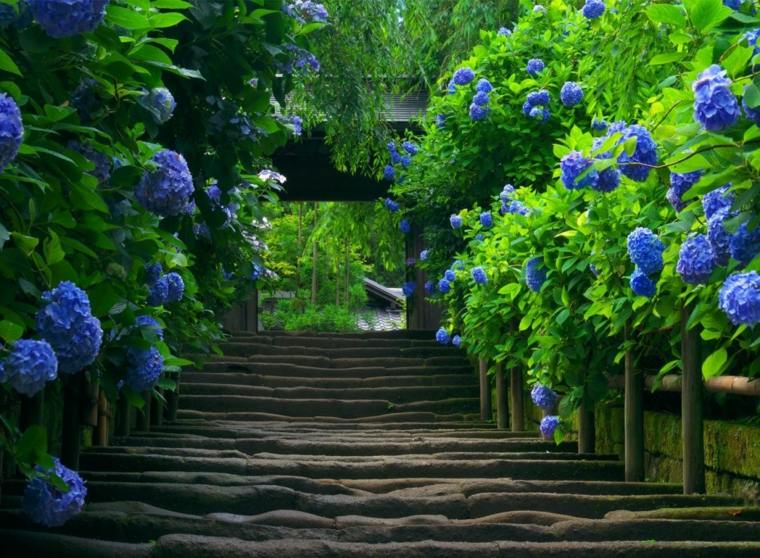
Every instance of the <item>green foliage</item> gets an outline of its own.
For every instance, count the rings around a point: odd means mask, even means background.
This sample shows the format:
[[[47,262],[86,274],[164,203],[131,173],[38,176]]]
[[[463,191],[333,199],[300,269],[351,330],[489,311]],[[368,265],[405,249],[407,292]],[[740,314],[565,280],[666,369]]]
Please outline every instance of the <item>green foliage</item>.
[[[357,322],[359,315],[353,310],[342,305],[326,304],[313,305],[296,300],[282,300],[277,303],[274,313],[264,314],[263,318],[265,327],[269,329],[280,328],[289,331],[308,331],[345,332],[358,331]]]

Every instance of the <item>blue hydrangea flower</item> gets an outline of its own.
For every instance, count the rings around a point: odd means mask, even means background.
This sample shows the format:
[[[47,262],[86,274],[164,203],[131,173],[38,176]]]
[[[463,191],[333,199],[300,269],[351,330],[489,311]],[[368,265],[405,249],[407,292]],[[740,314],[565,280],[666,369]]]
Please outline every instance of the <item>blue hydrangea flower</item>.
[[[154,282],[150,284],[149,295],[147,301],[150,306],[158,306],[167,302],[169,294],[169,285],[167,277],[164,275]]]
[[[540,425],[540,429],[542,436],[546,439],[553,439],[554,433],[560,423],[560,418],[555,415],[550,415],[542,418]]]
[[[606,131],[609,125],[604,119],[600,119],[593,117],[591,124],[591,128],[596,131]]]
[[[47,471],[36,469],[44,476],[37,476],[30,480],[25,489],[22,504],[23,511],[33,522],[48,527],[59,527],[80,512],[85,502],[87,490],[84,482],[78,473],[62,465],[58,458],[54,458],[53,467]],[[50,482],[49,477],[53,473],[68,486],[67,492],[61,492]]]
[[[525,272],[525,281],[528,288],[534,292],[539,292],[547,277],[546,271],[543,265],[543,261],[541,257],[533,257],[526,263]]]
[[[656,282],[648,276],[638,267],[636,267],[630,278],[630,286],[633,292],[638,296],[653,297],[656,293]]]
[[[164,333],[162,328],[158,322],[152,316],[146,315],[140,315],[135,320],[135,324],[138,328],[149,331],[153,335],[162,340],[164,337]]]
[[[760,28],[756,28],[745,33],[744,37],[749,45],[747,46],[753,47],[753,55],[760,54],[760,46],[758,43],[758,39],[760,39]]]
[[[694,119],[708,131],[722,131],[735,123],[740,114],[738,101],[730,88],[731,82],[726,76],[726,71],[715,63],[699,74],[692,86],[694,94]]]
[[[526,67],[526,70],[528,74],[535,77],[536,76],[543,71],[545,67],[544,63],[541,59],[535,58],[529,60]]]
[[[410,156],[401,156],[400,158],[400,162],[403,168],[407,168],[411,165],[411,160]]]
[[[146,279],[148,284],[153,284],[159,280],[163,272],[163,269],[160,263],[151,263],[153,264],[146,263],[145,266],[146,275]]]
[[[174,97],[168,89],[164,87],[158,87],[146,92],[141,101],[141,105],[147,109],[156,123],[160,125],[170,120],[176,107],[176,103]]]
[[[401,220],[399,224],[399,228],[402,233],[407,234],[411,231],[411,225],[409,221],[409,220],[405,218]]]
[[[462,340],[461,336],[457,334],[452,337],[451,342],[452,345],[458,348],[461,346]]]
[[[529,116],[533,119],[541,122],[545,122],[550,119],[551,113],[548,108],[537,107],[533,107],[530,111]]]
[[[500,200],[505,203],[510,201],[515,192],[514,186],[510,184],[506,184],[499,195]]]
[[[431,281],[429,280],[425,282],[424,286],[424,290],[427,295],[431,295],[434,293],[435,289],[435,284]]]
[[[705,216],[709,220],[714,215],[723,209],[730,210],[733,204],[734,200],[733,194],[728,191],[731,187],[731,183],[722,186],[705,194],[702,199],[702,204]]]
[[[50,37],[57,38],[69,37],[94,30],[103,20],[105,15],[105,10],[110,0],[30,0],[30,5],[34,18]]]
[[[186,162],[183,156],[169,149],[164,149],[156,154],[152,160],[156,166],[155,170],[145,172],[135,189],[135,195],[138,201],[148,210],[162,216],[175,216],[186,212],[194,189],[193,180]]]
[[[479,219],[481,225],[486,228],[490,228],[493,224],[493,220],[492,215],[490,211],[487,211],[480,214]]]
[[[537,4],[533,6],[532,12],[535,14],[542,14],[546,12],[546,9],[543,5]]]
[[[742,6],[743,0],[723,0],[723,4],[728,7],[735,10],[739,10]]]
[[[264,268],[256,262],[253,262],[252,267],[251,276],[251,280],[254,282],[258,281],[264,274],[265,272]]]
[[[646,181],[652,167],[658,163],[657,146],[648,130],[642,126],[633,124],[624,129],[619,143],[625,142],[631,138],[636,138],[636,146],[633,154],[629,156],[624,150],[617,159],[622,173],[629,178],[635,181],[642,182]],[[609,133],[614,133],[611,128]]]
[[[613,167],[609,167],[599,172],[598,179],[590,184],[591,188],[599,192],[608,193],[614,190],[619,186],[621,174],[619,170]]]
[[[734,234],[730,236],[729,245],[731,256],[740,263],[745,266],[760,253],[760,226],[756,226],[753,230],[749,230],[747,222],[743,222],[737,229]]]
[[[391,165],[387,165],[384,169],[383,180],[388,181],[393,181],[395,178],[395,170],[393,166]]]
[[[443,129],[445,126],[446,116],[441,114],[438,114],[435,121],[436,125],[439,129]]]
[[[583,89],[577,82],[568,81],[563,84],[560,93],[560,99],[563,105],[570,107],[574,106],[580,103],[584,96]]]
[[[501,26],[497,32],[497,35],[502,36],[507,36],[507,37],[512,35],[512,31],[508,28]]]
[[[444,278],[450,283],[455,281],[456,280],[456,276],[455,272],[451,269],[447,269],[444,273]]]
[[[404,141],[402,145],[403,148],[408,154],[412,156],[416,155],[419,151],[419,147],[414,142],[408,141]]]
[[[323,4],[315,2],[312,0],[295,0],[282,8],[284,12],[301,23],[313,22],[322,23],[327,23],[329,15]]]
[[[685,240],[680,250],[676,270],[685,282],[691,284],[702,284],[707,283],[717,263],[717,257],[707,237],[702,234],[696,234],[689,237]]]
[[[425,249],[421,251],[419,255],[419,259],[422,261],[426,261],[428,259],[429,255],[429,250]]]
[[[543,107],[549,104],[550,100],[550,96],[547,90],[541,88],[541,90],[530,92],[527,96],[522,108],[523,113],[527,116],[531,116],[532,109],[539,107]]]
[[[487,275],[483,268],[479,266],[472,268],[471,273],[472,277],[478,285],[485,285],[488,281]]]
[[[558,401],[558,396],[552,389],[537,382],[533,387],[531,391],[531,399],[536,406],[548,412],[552,411],[555,407]]]
[[[760,321],[760,276],[755,270],[744,273],[735,273],[729,276],[724,283],[719,293],[719,306],[733,324],[737,326],[742,325],[753,326]]]
[[[483,78],[478,81],[476,87],[476,91],[482,93],[490,93],[493,89],[492,85],[487,79]]]
[[[465,267],[464,262],[461,260],[456,260],[452,263],[451,268],[453,270],[463,270]]]
[[[110,178],[113,159],[87,145],[72,141],[66,145],[71,149],[82,155],[95,165],[94,170],[90,172],[101,184],[107,182]]]
[[[482,92],[478,92],[473,98],[473,104],[478,106],[485,107],[490,102],[490,98],[488,93]]]
[[[2,364],[2,373],[0,373],[0,382],[9,384],[19,393],[31,397],[43,390],[47,382],[57,379],[58,361],[52,347],[47,341],[27,340],[22,339],[15,342],[12,346],[10,354]]]
[[[399,204],[390,198],[386,198],[384,202],[385,207],[392,213],[393,213],[397,212],[400,208]]]
[[[148,349],[131,348],[127,350],[127,368],[124,381],[133,391],[142,392],[151,388],[159,378],[163,370],[164,359],[160,353],[154,346]]]
[[[593,161],[585,156],[579,151],[573,151],[561,158],[561,178],[562,182],[566,188],[572,190],[594,185],[598,181],[599,175],[597,171],[592,168]],[[588,171],[584,177],[579,179],[580,175]]]
[[[301,136],[303,132],[303,119],[299,116],[295,115],[290,117],[289,121],[292,126],[293,130],[293,134],[297,137]]]
[[[462,86],[468,84],[473,81],[475,75],[472,69],[465,67],[466,68],[461,68],[456,71],[453,76],[453,81],[455,85]]]
[[[167,282],[167,296],[165,302],[178,302],[183,299],[185,286],[181,275],[175,272],[171,272],[164,275]]]
[[[518,214],[524,216],[530,215],[530,210],[520,201],[515,200],[506,205],[503,206],[504,214]]]
[[[450,282],[444,278],[438,282],[438,289],[441,293],[445,294],[449,292],[451,288]]]
[[[582,9],[582,12],[585,17],[590,20],[596,19],[602,16],[605,10],[605,3],[601,0],[587,0],[585,4]]]
[[[451,226],[453,229],[457,229],[461,228],[462,224],[462,217],[457,214],[452,214],[450,217],[450,222]]]
[[[707,237],[716,255],[716,260],[719,265],[725,265],[729,262],[730,254],[729,244],[731,236],[725,227],[725,221],[732,216],[727,209],[722,209],[713,215],[708,221],[708,230]]]
[[[436,333],[436,340],[439,344],[446,345],[450,343],[450,337],[448,332],[442,326]]]
[[[402,288],[403,293],[407,298],[412,296],[414,294],[416,287],[416,285],[414,281],[409,281],[405,282]]]
[[[20,111],[14,99],[5,93],[0,93],[0,172],[2,172],[15,158],[23,138],[24,130]]]
[[[637,227],[627,236],[627,250],[630,258],[633,263],[640,268],[642,272],[648,275],[653,275],[659,273],[663,267],[663,259],[662,254],[664,250],[664,245],[654,232],[647,228],[641,227]]]
[[[695,171],[687,173],[670,173],[670,187],[666,197],[676,211],[681,211],[686,205],[682,199],[683,195],[695,184],[699,181],[702,175],[702,171]]]
[[[478,105],[474,103],[469,106],[469,116],[472,121],[481,121],[487,118],[490,113],[490,108]]]
[[[93,362],[99,353],[102,342],[103,333],[99,320],[91,315],[90,303],[86,293],[71,282],[63,281],[54,289],[43,293],[42,300],[47,304],[37,313],[37,330],[44,339],[49,342],[56,354],[58,361],[58,371],[69,374],[78,372]]]

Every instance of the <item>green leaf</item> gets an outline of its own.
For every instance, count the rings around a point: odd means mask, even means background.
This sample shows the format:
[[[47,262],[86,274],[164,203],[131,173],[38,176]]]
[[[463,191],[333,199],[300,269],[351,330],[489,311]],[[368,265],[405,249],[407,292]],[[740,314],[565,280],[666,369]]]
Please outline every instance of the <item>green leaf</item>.
[[[16,232],[12,232],[11,236],[18,247],[25,255],[29,256],[35,249],[39,243],[39,239],[37,238],[26,235]]]
[[[709,379],[720,375],[727,361],[727,352],[725,348],[720,348],[707,357],[702,364],[702,373],[704,378]]]
[[[18,441],[15,446],[15,456],[18,461],[32,465],[39,463],[47,454],[47,434],[44,427],[37,425],[33,425],[26,430]]]
[[[0,338],[2,338],[5,343],[9,344],[21,338],[25,329],[23,326],[8,320],[2,320],[0,323]]]
[[[745,88],[744,95],[744,100],[750,108],[755,108],[760,106],[760,88],[757,84],[753,83]]]
[[[63,260],[65,256],[65,251],[63,250],[59,236],[51,229],[49,229],[49,238],[44,241],[43,250],[46,261],[50,266]]]
[[[679,29],[685,27],[686,21],[683,11],[680,6],[668,4],[654,4],[647,7],[646,12],[651,21],[658,23],[662,23],[671,25]]]
[[[684,0],[684,4],[690,20],[693,26],[703,34],[722,22],[732,14],[733,10],[723,5],[722,0]]]
[[[18,67],[12,59],[4,50],[0,49],[0,70],[2,70],[22,77],[22,74]]]
[[[682,60],[686,53],[674,52],[669,53],[665,53],[659,54],[655,56],[650,60],[649,65],[652,66],[668,64],[678,61]]]
[[[151,26],[147,18],[133,10],[115,5],[112,2],[107,9],[107,20],[119,27],[129,30],[143,30],[150,29]]]

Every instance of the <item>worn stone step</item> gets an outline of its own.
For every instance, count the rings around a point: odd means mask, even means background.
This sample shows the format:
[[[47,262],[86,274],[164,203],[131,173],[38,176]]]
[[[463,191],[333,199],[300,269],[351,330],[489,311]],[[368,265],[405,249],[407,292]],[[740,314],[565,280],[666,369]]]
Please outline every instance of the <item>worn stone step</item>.
[[[281,355],[265,355],[261,354],[248,357],[225,357],[209,361],[212,362],[227,362],[231,364],[241,363],[260,364],[280,364],[327,368],[385,368],[389,369],[423,367],[433,367],[464,368],[475,369],[464,356],[439,356],[423,358],[417,357],[393,357],[383,356],[359,358],[343,358],[320,356],[292,355],[285,354]]]
[[[209,373],[232,373],[257,374],[273,377],[335,379],[366,379],[393,376],[426,377],[463,376],[477,380],[474,369],[469,363],[452,366],[428,366],[415,361],[411,364],[392,367],[384,365],[373,366],[369,365],[338,368],[330,366],[331,362],[318,358],[307,357],[313,364],[304,365],[286,362],[271,362],[257,363],[246,360],[231,362],[213,362],[205,364],[203,371],[189,371],[185,374],[189,376],[198,372]]]
[[[473,412],[479,409],[479,399],[475,397],[461,397],[430,401],[418,401],[396,404],[381,398],[371,399],[305,398],[264,397],[235,395],[187,395],[183,394],[179,396],[182,410],[193,410],[205,412],[256,412],[298,417],[327,416],[342,418],[355,418],[376,416],[388,413],[421,412],[442,413]]]
[[[427,338],[422,339],[370,337],[351,337],[303,335],[297,336],[272,336],[264,334],[258,336],[232,335],[226,342],[241,343],[266,344],[271,346],[300,347],[343,348],[365,347],[374,348],[388,348],[392,349],[421,347],[436,348],[442,348],[434,339],[434,334]]]
[[[377,347],[360,345],[351,347],[327,347],[321,346],[275,345],[257,342],[253,340],[248,342],[223,342],[218,345],[225,355],[234,356],[272,355],[283,356],[317,356],[338,359],[346,358],[353,359],[358,359],[380,357],[419,358],[425,359],[435,357],[466,358],[465,352],[450,346],[427,346],[401,347],[397,346],[385,347]]]
[[[438,460],[419,457],[400,459],[391,456],[379,458],[374,462],[359,462],[296,460],[278,460],[230,458],[224,459],[204,457],[181,457],[158,455],[121,455],[118,460],[107,454],[92,453],[82,454],[81,467],[90,470],[117,471],[201,471],[251,475],[296,475],[317,478],[379,478],[414,477],[449,478],[515,477],[523,479],[582,480],[621,480],[623,471],[622,463],[603,461],[573,461],[545,459],[537,460]]]
[[[326,337],[331,338],[367,340],[380,339],[409,340],[407,339],[422,340],[435,339],[435,330],[397,330],[366,332],[319,332],[311,331],[289,332],[278,330],[266,330],[259,333],[255,333],[246,331],[231,331],[231,336],[238,336],[248,338],[256,337],[260,335],[282,338],[314,337],[321,338]]]
[[[307,377],[282,374],[278,375],[262,374],[250,372],[209,372],[185,371],[182,375],[182,386],[193,383],[214,383],[242,385],[264,386],[272,388],[291,387],[309,387],[329,389],[338,389],[350,387],[357,387],[368,388],[390,386],[402,387],[407,386],[428,386],[432,387],[447,386],[478,387],[477,378],[469,371],[465,374],[443,374],[407,375],[347,376],[340,377],[333,375]],[[375,370],[379,374],[388,374],[385,368]],[[326,374],[334,369],[326,369]]]
[[[476,399],[479,395],[479,387],[475,385],[471,386],[414,386],[392,387],[347,387],[341,388],[303,387],[280,387],[274,388],[262,386],[254,386],[235,384],[190,382],[184,381],[182,388],[182,395],[229,395],[292,399],[340,399],[361,400],[382,399],[394,403],[414,402],[420,400],[426,400],[430,401],[457,398],[469,398]],[[185,380],[193,374],[184,375]]]

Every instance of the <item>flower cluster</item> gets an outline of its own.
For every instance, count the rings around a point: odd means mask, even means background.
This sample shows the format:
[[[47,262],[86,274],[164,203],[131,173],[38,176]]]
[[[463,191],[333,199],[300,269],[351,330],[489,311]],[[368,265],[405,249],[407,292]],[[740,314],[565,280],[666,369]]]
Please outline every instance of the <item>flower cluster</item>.
[[[550,388],[539,383],[534,385],[531,391],[531,399],[536,406],[550,413],[556,406],[558,399],[557,394]]]
[[[587,0],[582,9],[582,12],[585,17],[590,20],[596,19],[602,16],[605,11],[605,3],[601,0]]]
[[[43,389],[47,382],[57,379],[58,361],[53,349],[47,341],[27,340],[22,339],[15,342],[8,357],[0,365],[0,383],[8,383],[19,393],[31,397]]]
[[[575,82],[568,81],[563,84],[560,93],[560,99],[563,105],[570,107],[576,106],[578,104],[583,100],[584,95],[583,90],[579,84]]]
[[[707,283],[713,270],[715,269],[717,262],[717,256],[710,242],[706,236],[702,234],[693,234],[687,238],[681,247],[677,264],[676,270],[681,276],[684,281],[690,284],[702,284]]]
[[[435,289],[435,284],[431,281],[429,280],[424,283],[424,291],[426,295],[431,295],[434,293]]]
[[[450,337],[448,331],[442,327],[437,330],[435,338],[438,343],[443,345],[447,345],[450,341]]]
[[[663,269],[663,259],[662,254],[664,250],[664,245],[654,232],[647,228],[641,227],[637,227],[627,236],[627,248],[630,259],[643,272],[648,275],[657,274]]]
[[[127,349],[127,368],[124,381],[133,391],[140,392],[150,389],[155,383],[161,374],[163,367],[163,358],[159,351],[154,346],[148,349],[134,348]]]
[[[38,468],[38,472],[45,476],[37,476],[30,480],[25,489],[22,504],[23,511],[33,522],[48,527],[57,527],[62,525],[80,512],[84,504],[87,492],[84,482],[76,472],[62,465],[59,459],[55,457],[53,466],[50,470],[44,471]],[[66,484],[68,488],[67,492],[62,492],[51,483],[48,477],[54,474]]]
[[[307,50],[293,45],[288,45],[284,48],[289,55],[288,61],[280,66],[282,70],[285,74],[291,74],[295,71],[306,71],[311,70],[315,72],[319,72],[321,68],[321,64],[315,55]]]
[[[729,262],[730,254],[730,235],[725,226],[725,221],[732,216],[728,209],[722,209],[713,215],[708,221],[708,226],[707,237],[715,253],[717,265],[725,265]]]
[[[413,281],[406,281],[403,285],[402,289],[403,293],[407,298],[412,296],[414,294],[416,287],[416,283]]]
[[[634,181],[643,182],[648,178],[652,166],[656,165],[658,161],[657,146],[648,130],[644,127],[639,125],[633,124],[622,130],[622,136],[619,143],[624,142],[632,138],[636,138],[636,146],[634,152],[630,155],[624,150],[618,158],[618,163],[623,174]]]
[[[477,284],[482,285],[486,284],[488,281],[487,275],[483,268],[479,266],[472,268],[471,273],[472,277]]]
[[[477,84],[476,89],[476,93],[473,98],[470,108],[470,118],[474,121],[484,120],[490,113],[490,109],[489,105],[490,101],[489,93],[493,90],[491,83],[486,79],[481,79]]]
[[[450,217],[450,224],[453,229],[457,229],[461,228],[462,224],[462,218],[460,215],[456,214],[452,214]]]
[[[105,10],[110,0],[30,0],[30,5],[34,18],[50,37],[57,38],[64,38],[94,30],[103,20],[105,16]]]
[[[512,35],[512,31],[509,29],[505,27],[500,27],[496,34],[499,36],[504,36],[508,37]]]
[[[470,83],[474,80],[475,75],[472,69],[468,67],[458,69],[453,76],[452,81],[454,85],[461,86],[466,85]]]
[[[24,130],[20,111],[14,99],[5,93],[0,93],[0,172],[2,172],[15,158],[23,138]]]
[[[732,234],[729,240],[730,255],[745,267],[756,255],[760,254],[760,226],[756,226],[753,230],[750,230],[747,222],[745,220],[737,229],[733,235]]]
[[[530,290],[537,293],[539,292],[547,277],[546,269],[544,267],[542,258],[537,256],[527,261],[525,268],[525,278],[526,284]]]
[[[399,228],[402,233],[406,234],[410,233],[411,229],[411,225],[408,219],[405,218],[401,220],[399,224]]]
[[[731,80],[726,77],[726,72],[718,64],[713,64],[698,75],[692,86],[694,94],[694,119],[708,131],[721,131],[733,125],[740,115],[739,103],[730,88]]]
[[[419,257],[420,261],[425,261],[428,259],[429,255],[429,250],[425,249],[420,252]]]
[[[479,219],[480,224],[485,228],[490,228],[493,224],[493,219],[492,215],[490,211],[485,211],[480,214]]]
[[[140,315],[135,320],[135,326],[143,330],[146,330],[159,339],[163,341],[164,334],[163,330],[159,323],[152,316],[146,315]]]
[[[734,201],[733,195],[728,191],[732,185],[729,183],[705,194],[702,198],[702,204],[705,216],[708,220],[710,219],[721,210],[730,210]]]
[[[37,314],[37,329],[40,334],[52,347],[56,354],[59,371],[68,374],[76,373],[92,363],[100,352],[103,334],[100,321],[91,314],[90,303],[86,293],[71,282],[63,281],[54,290],[44,292],[41,299],[47,303]]]
[[[530,92],[527,96],[522,108],[522,113],[536,120],[546,121],[550,118],[551,114],[548,108],[548,105],[550,101],[550,96],[547,90],[541,88],[541,90]]]
[[[607,121],[601,118],[593,117],[591,124],[592,130],[603,132],[607,130],[609,125]]]
[[[457,334],[452,337],[451,342],[452,345],[458,348],[461,347],[462,339],[460,335]]]
[[[438,289],[441,293],[445,294],[449,292],[451,288],[450,282],[447,279],[443,278],[438,282]]]
[[[135,195],[138,201],[148,210],[162,216],[175,216],[192,210],[191,196],[194,190],[193,179],[183,156],[171,150],[165,149],[156,153],[152,160],[155,165],[155,170],[145,172],[135,189]]]
[[[682,199],[683,195],[695,184],[699,181],[702,176],[702,171],[695,171],[684,174],[674,173],[670,173],[670,187],[666,195],[667,199],[676,211],[681,211],[686,205]]]
[[[158,125],[163,124],[172,118],[176,105],[175,99],[170,91],[166,88],[162,87],[158,87],[146,92],[140,100],[140,104],[149,112],[154,120]]]
[[[638,296],[653,297],[656,293],[656,282],[643,272],[640,268],[636,267],[630,278],[630,286],[633,292]]]
[[[83,156],[91,162],[92,162],[95,168],[91,173],[98,181],[101,184],[107,182],[110,178],[113,161],[111,158],[87,145],[72,141],[67,144],[69,148]]]
[[[580,151],[573,151],[561,158],[561,179],[565,187],[571,190],[576,189],[580,189],[596,183],[599,179],[599,173],[593,168],[593,160],[584,156]],[[585,173],[585,176],[578,178]]]
[[[755,270],[744,273],[735,273],[729,276],[724,283],[719,293],[719,306],[735,326],[742,325],[752,326],[760,322],[760,276]]]
[[[549,440],[553,438],[555,430],[556,430],[560,423],[560,418],[555,415],[549,415],[542,418],[540,425],[540,431],[543,437]]]
[[[329,15],[323,4],[315,2],[311,0],[295,0],[283,7],[283,11],[290,16],[302,23],[311,22],[326,23],[328,19]]]
[[[177,302],[181,301],[184,295],[184,282],[181,276],[175,272],[170,272],[159,277],[151,282],[149,276],[149,289],[148,304],[152,306],[157,306],[173,302]]]
[[[528,61],[526,68],[526,72],[531,76],[535,77],[544,70],[545,66],[543,60],[537,58],[533,58]]]

